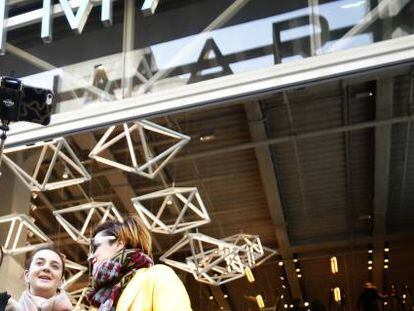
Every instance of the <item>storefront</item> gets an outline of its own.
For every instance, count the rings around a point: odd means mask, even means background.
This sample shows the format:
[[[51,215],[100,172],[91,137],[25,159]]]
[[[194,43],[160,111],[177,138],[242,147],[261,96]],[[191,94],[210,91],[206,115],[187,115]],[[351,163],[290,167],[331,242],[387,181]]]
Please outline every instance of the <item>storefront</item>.
[[[115,1],[60,1],[55,3],[14,0],[3,11],[4,55],[0,57],[0,74],[21,78],[24,84],[51,89],[55,92],[52,120],[48,127],[25,123],[13,123],[7,139],[1,184],[2,216],[21,212],[30,218],[15,221],[34,223],[40,231],[38,243],[54,241],[82,273],[88,250],[88,218],[94,224],[104,217],[136,213],[146,220],[155,237],[154,250],[156,258],[169,255],[175,260],[168,262],[178,270],[190,294],[194,310],[257,310],[260,294],[266,307],[287,308],[298,298],[305,302],[320,299],[333,310],[354,310],[363,282],[370,280],[386,291],[393,284],[411,287],[414,270],[406,264],[413,256],[408,241],[412,235],[412,187],[410,169],[414,163],[411,154],[414,44],[413,35],[413,0],[360,1],[352,0],[287,2],[258,0],[215,1],[205,0]],[[203,276],[188,258],[210,258],[200,250],[190,249],[191,243],[207,243],[206,249],[220,249],[239,243],[233,239],[237,233],[259,247],[259,255],[250,252],[254,262],[231,265],[223,258],[223,269]],[[8,246],[10,271],[17,271],[20,240]],[[71,290],[79,290],[88,284],[85,274],[71,284]],[[333,255],[339,258],[339,274],[331,272],[328,262]],[[6,240],[11,221],[10,217],[0,230]],[[246,278],[245,267],[250,267],[255,279],[251,284]],[[179,210],[189,205],[193,215],[180,215]],[[342,298],[336,301],[333,288],[342,290]],[[87,215],[90,210],[98,210],[95,218]],[[161,216],[165,212],[166,222],[157,222]],[[388,247],[399,251],[389,253],[383,250]],[[27,240],[36,244],[31,235]]]

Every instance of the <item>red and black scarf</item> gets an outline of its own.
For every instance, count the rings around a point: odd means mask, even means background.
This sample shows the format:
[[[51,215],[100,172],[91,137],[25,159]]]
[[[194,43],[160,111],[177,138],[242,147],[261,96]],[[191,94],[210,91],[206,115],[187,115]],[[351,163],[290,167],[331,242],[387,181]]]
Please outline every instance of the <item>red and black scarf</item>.
[[[102,263],[96,268],[94,269],[90,288],[87,294],[87,299],[92,306],[97,307],[99,311],[114,311],[118,300],[123,290],[134,275],[135,271],[141,268],[149,267],[153,265],[153,260],[139,249],[125,249],[120,252],[110,259]]]

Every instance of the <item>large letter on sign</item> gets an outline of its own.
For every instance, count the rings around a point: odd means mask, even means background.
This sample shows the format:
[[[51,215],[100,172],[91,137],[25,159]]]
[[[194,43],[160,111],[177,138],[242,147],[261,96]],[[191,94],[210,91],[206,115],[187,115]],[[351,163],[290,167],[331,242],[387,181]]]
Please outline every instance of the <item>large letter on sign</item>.
[[[76,34],[81,34],[84,27],[88,17],[93,5],[91,0],[80,0],[79,8],[75,14],[68,0],[58,0],[70,25],[71,29],[75,31]],[[43,0],[43,13],[42,20],[41,35],[42,39],[46,42],[50,42],[52,39],[52,21],[53,9],[52,0]],[[101,21],[106,25],[111,24],[112,14],[112,0],[102,0],[102,4]]]

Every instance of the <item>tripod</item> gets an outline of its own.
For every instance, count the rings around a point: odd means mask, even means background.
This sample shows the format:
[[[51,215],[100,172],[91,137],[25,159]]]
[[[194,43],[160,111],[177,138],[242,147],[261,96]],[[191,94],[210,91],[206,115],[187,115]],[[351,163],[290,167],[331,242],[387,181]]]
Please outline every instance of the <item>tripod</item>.
[[[6,137],[7,139],[7,133],[9,130],[9,125],[10,121],[1,119],[0,130],[1,131],[0,138],[0,168],[1,170],[1,166],[3,157],[3,153]],[[1,171],[0,173],[0,178],[1,176]]]

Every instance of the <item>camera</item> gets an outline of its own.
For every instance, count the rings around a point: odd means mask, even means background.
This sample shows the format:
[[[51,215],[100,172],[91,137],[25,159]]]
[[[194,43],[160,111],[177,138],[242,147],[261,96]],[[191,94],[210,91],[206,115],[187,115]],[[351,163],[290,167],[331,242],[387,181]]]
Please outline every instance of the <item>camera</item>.
[[[50,112],[54,96],[52,91],[47,89],[37,88],[29,86],[25,86],[19,79],[11,77],[0,77],[0,120],[8,122],[14,122],[23,121],[47,125],[50,123]]]

